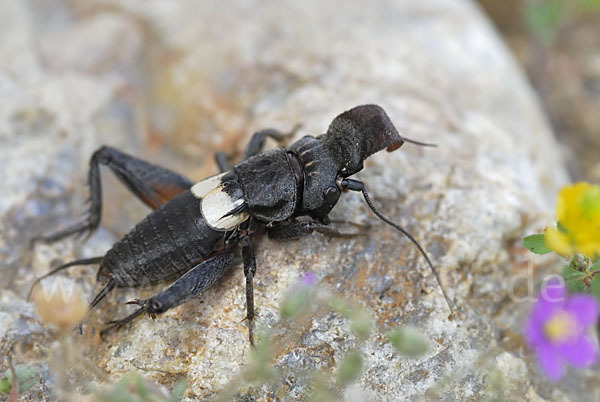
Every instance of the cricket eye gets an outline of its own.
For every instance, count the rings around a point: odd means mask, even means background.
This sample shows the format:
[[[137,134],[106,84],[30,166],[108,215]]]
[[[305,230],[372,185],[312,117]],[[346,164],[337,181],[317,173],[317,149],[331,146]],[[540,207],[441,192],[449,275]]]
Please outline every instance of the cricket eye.
[[[334,205],[337,201],[339,197],[339,191],[337,187],[338,186],[328,186],[324,191],[324,200],[330,205]]]

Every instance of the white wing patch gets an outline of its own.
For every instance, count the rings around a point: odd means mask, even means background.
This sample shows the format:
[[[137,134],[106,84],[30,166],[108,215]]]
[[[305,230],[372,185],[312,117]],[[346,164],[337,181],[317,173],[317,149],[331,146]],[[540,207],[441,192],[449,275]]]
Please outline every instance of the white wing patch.
[[[240,196],[234,199],[229,193],[225,191],[225,186],[234,184],[233,182],[225,183],[222,182],[222,178],[227,172],[206,179],[193,185],[191,191],[195,197],[201,199],[201,212],[204,218],[210,227],[216,230],[225,231],[233,229],[248,219],[249,216],[247,212],[243,212],[231,213],[245,203],[241,189],[239,189]]]
[[[221,178],[229,172],[225,172],[208,178],[195,184],[191,187],[191,191],[196,198],[202,198],[211,191],[215,189],[221,185]]]
[[[213,228],[219,230],[230,230],[236,227],[248,219],[248,212],[243,212],[235,213],[230,215],[231,212],[235,210],[244,203],[244,199],[238,199],[234,200],[224,191],[220,187],[208,193],[202,200],[201,205],[201,210],[204,217],[208,224]]]

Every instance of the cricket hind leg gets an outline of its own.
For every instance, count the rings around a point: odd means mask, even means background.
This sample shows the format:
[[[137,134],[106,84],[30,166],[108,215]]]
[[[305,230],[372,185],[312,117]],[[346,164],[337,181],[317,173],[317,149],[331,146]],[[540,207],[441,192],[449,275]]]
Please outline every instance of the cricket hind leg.
[[[245,160],[261,152],[264,148],[267,138],[271,138],[279,142],[294,135],[300,126],[301,125],[296,125],[288,132],[282,132],[275,129],[264,129],[254,133],[249,143],[248,144],[242,160]],[[216,162],[221,172],[225,172],[231,170],[232,166],[229,160],[230,156],[223,152],[217,152],[215,155]]]
[[[100,335],[104,338],[112,330],[119,329],[133,320],[145,312],[153,316],[164,312],[197,297],[211,286],[227,272],[233,260],[233,254],[231,250],[227,250],[208,259],[200,263],[185,273],[168,288],[156,295],[144,300],[137,299],[128,303],[140,306],[140,308],[124,318],[109,322],[107,327],[101,331]]]
[[[50,243],[74,234],[80,234],[91,233],[99,226],[102,208],[102,190],[100,176],[100,165],[108,166],[121,182],[135,195],[147,205],[154,209],[191,187],[194,182],[175,172],[127,154],[108,146],[103,146],[94,153],[90,160],[90,166],[88,174],[88,183],[90,190],[89,206],[88,215],[81,221],[66,228],[50,234],[36,237],[30,242],[42,241]]]

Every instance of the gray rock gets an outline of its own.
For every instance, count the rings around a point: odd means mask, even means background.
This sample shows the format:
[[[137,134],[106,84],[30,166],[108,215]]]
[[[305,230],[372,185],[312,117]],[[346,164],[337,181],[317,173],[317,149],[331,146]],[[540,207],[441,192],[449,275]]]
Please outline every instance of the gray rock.
[[[217,150],[241,153],[252,131],[269,126],[285,130],[302,123],[297,136],[323,133],[335,115],[358,104],[376,103],[384,107],[401,133],[413,139],[439,144],[436,149],[405,145],[399,152],[375,154],[356,177],[366,182],[375,203],[384,214],[410,231],[431,254],[455,309],[453,320],[436,281],[414,246],[375,218],[357,194],[344,194],[331,217],[370,224],[369,237],[341,240],[316,235],[286,244],[261,239],[256,246],[258,270],[254,288],[260,326],[271,330],[275,381],[245,383],[254,362],[247,340],[243,273],[238,269],[201,297],[152,320],[143,317],[102,344],[91,335],[103,322],[127,314],[123,302],[161,289],[120,290],[93,314],[85,336],[74,339],[81,349],[114,379],[135,370],[168,387],[184,377],[188,381],[186,399],[206,398],[232,389],[242,399],[307,398],[316,376],[326,382],[348,351],[357,347],[365,358],[361,376],[350,387],[330,389],[346,400],[473,399],[527,397],[531,399],[597,399],[599,383],[588,381],[585,395],[580,393],[589,372],[573,373],[569,380],[555,387],[543,379],[520,334],[529,304],[510,301],[510,278],[524,270],[526,254],[519,246],[520,237],[551,222],[554,196],[567,179],[555,140],[527,82],[481,12],[471,2],[437,0],[384,2],[367,5],[360,1],[320,2],[237,1],[235,5],[217,2],[101,1],[91,6],[86,2],[5,2],[0,16],[3,41],[0,47],[0,178],[5,190],[0,200],[0,264],[3,296],[16,299],[0,308],[1,334],[42,340],[50,337],[22,308],[31,279],[47,271],[52,261],[100,255],[147,211],[107,175],[103,177],[106,189],[103,228],[84,244],[72,240],[28,250],[27,239],[75,220],[84,211],[86,162],[94,149],[105,142],[189,174],[195,180],[217,172],[210,155]],[[306,271],[315,272],[326,289],[363,307],[375,318],[376,328],[364,342],[350,332],[348,319],[322,305],[297,325],[279,320],[279,305],[286,290]],[[428,353],[410,359],[396,353],[384,334],[406,324],[417,328],[430,340]],[[93,268],[71,272],[93,287]],[[500,378],[507,387],[496,390],[490,378]]]

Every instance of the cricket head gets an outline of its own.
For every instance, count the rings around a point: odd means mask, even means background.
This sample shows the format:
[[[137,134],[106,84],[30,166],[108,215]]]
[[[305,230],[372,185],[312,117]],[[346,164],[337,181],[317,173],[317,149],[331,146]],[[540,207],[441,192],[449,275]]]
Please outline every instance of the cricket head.
[[[316,137],[307,136],[292,144],[290,150],[298,159],[301,167],[303,179],[303,189],[302,204],[298,214],[307,214],[316,219],[326,220],[327,215],[337,202],[342,191],[338,179],[349,177],[363,169],[363,161],[371,155],[384,149],[392,151],[400,147],[404,141],[383,109],[376,105],[362,105],[353,108],[339,115],[333,120],[325,134]]]
[[[373,154],[385,149],[389,152],[393,151],[401,147],[404,141],[385,112],[380,106],[370,104],[355,107],[337,116],[332,122],[323,138],[330,150],[336,156],[340,177],[348,177],[363,169],[363,161]]]

